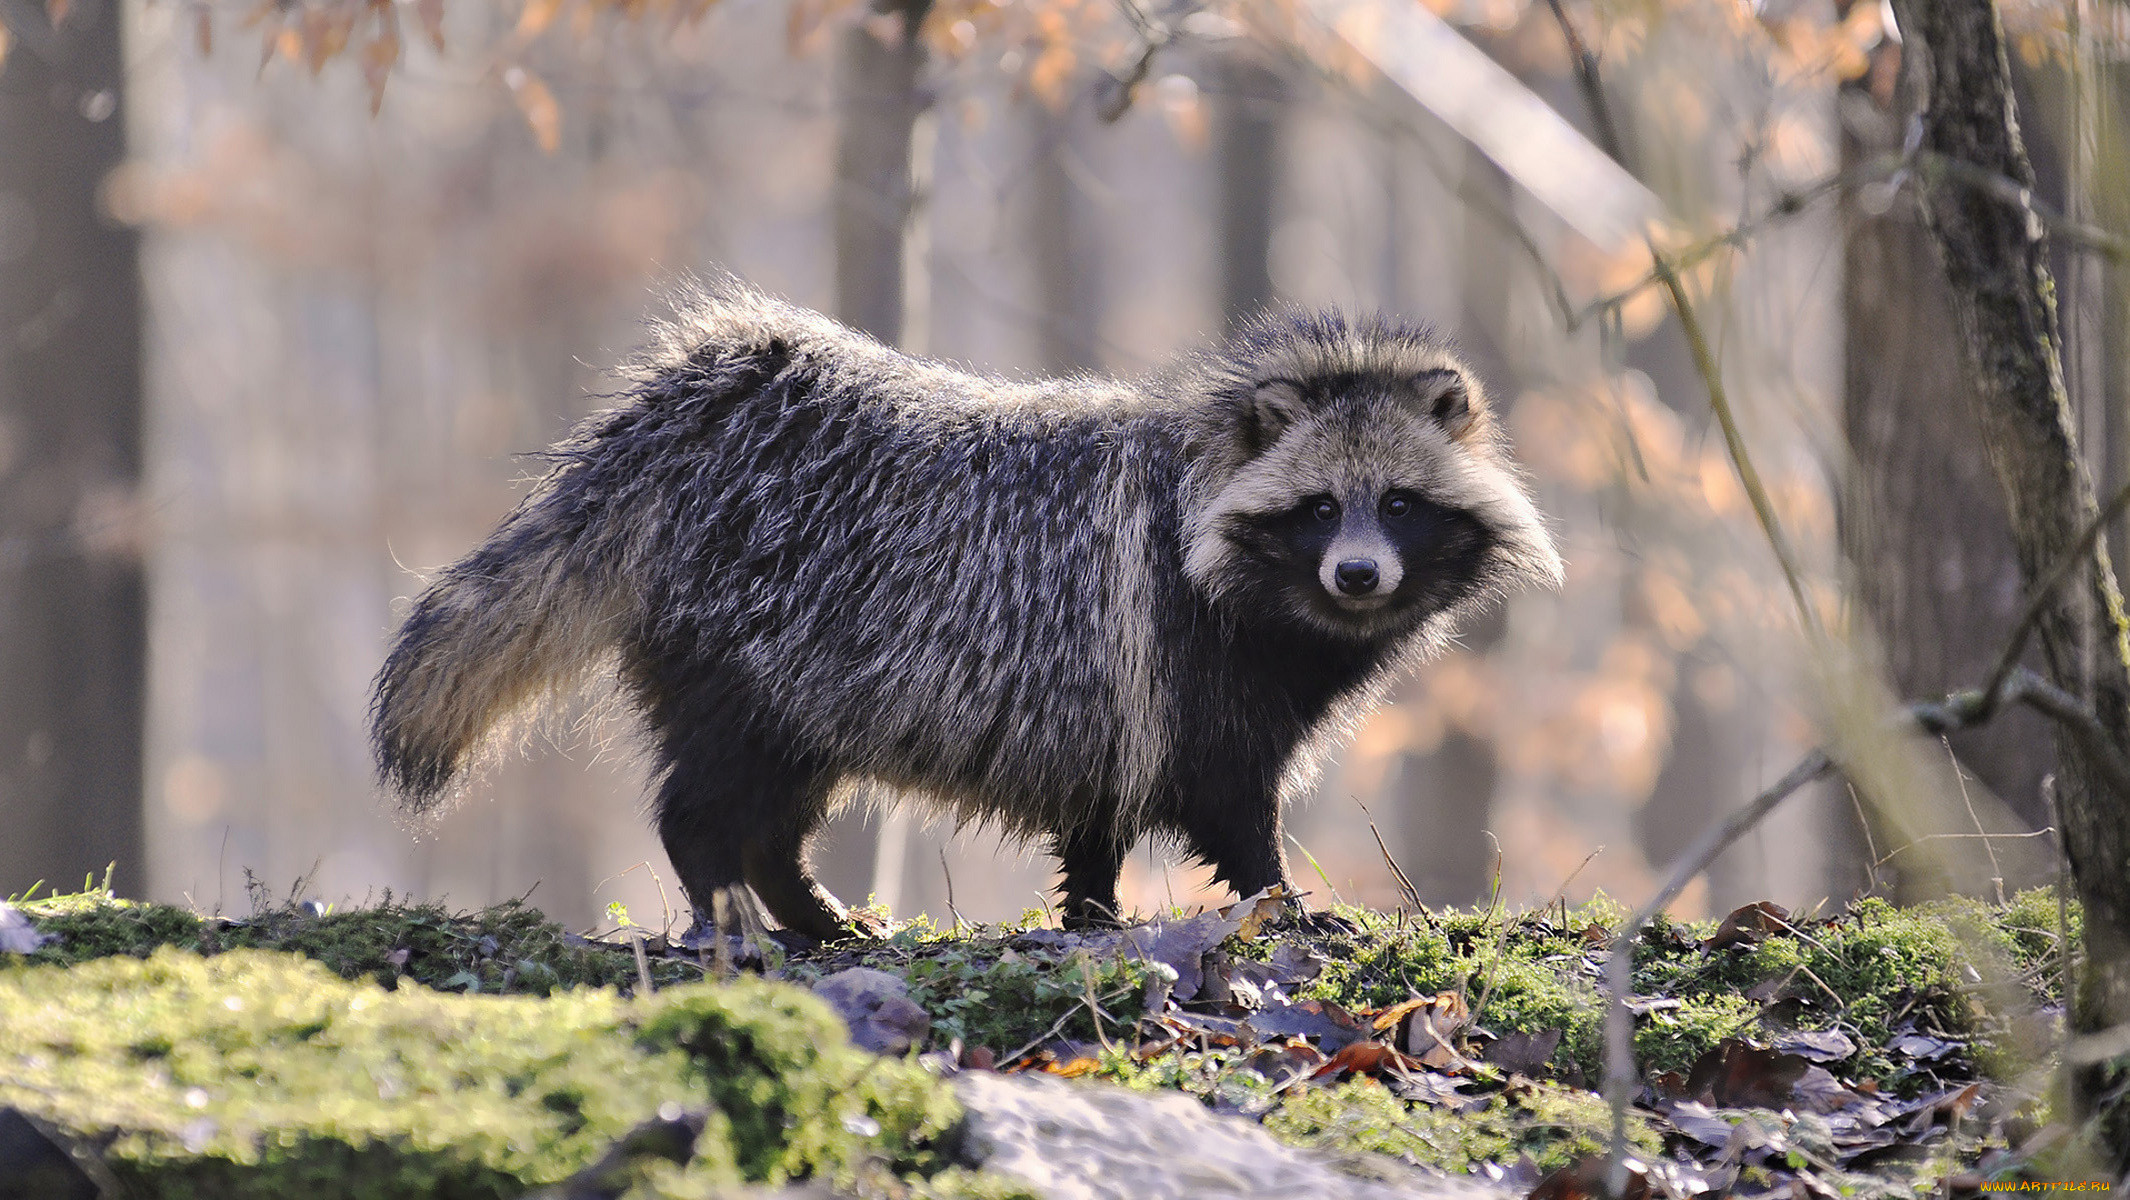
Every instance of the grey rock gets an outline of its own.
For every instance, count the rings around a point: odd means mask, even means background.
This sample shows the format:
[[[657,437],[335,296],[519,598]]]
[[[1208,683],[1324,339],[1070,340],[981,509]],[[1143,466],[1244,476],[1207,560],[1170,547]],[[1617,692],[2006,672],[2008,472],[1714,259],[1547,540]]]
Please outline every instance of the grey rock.
[[[922,1042],[930,1030],[930,1016],[907,996],[907,982],[892,974],[871,968],[853,967],[824,978],[814,985],[815,994],[830,1004],[845,1019],[855,1045],[880,1054],[900,1056]]]
[[[1215,1114],[1185,1095],[1140,1093],[1109,1085],[1074,1083],[1047,1077],[968,1071],[954,1077],[955,1090],[968,1115],[966,1151],[982,1168],[1019,1177],[1049,1200],[1365,1200],[1515,1200],[1516,1193],[1481,1180],[1423,1171],[1380,1157],[1358,1164],[1280,1144],[1252,1121]]]
[[[116,1195],[116,1188],[98,1162],[68,1149],[44,1124],[12,1108],[0,1108],[0,1200],[93,1200]]]
[[[41,933],[13,906],[0,900],[0,952],[27,954],[35,951],[48,939]]]

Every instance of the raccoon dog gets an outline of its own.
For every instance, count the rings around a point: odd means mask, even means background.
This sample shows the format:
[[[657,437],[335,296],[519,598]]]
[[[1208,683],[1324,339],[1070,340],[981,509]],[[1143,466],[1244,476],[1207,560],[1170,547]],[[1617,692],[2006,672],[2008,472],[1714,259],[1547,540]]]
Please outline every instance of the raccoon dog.
[[[625,397],[553,449],[548,474],[480,547],[442,572],[415,603],[374,686],[373,736],[384,779],[417,811],[449,792],[504,720],[611,667],[647,726],[656,766],[655,818],[681,883],[697,906],[744,881],[783,925],[819,938],[848,932],[848,914],[806,867],[807,839],[856,785],[867,781],[1048,847],[1061,862],[1067,923],[1113,920],[1122,859],[1143,834],[1176,838],[1241,895],[1286,882],[1281,803],[1309,783],[1317,756],[1407,668],[1443,645],[1457,616],[1519,585],[1558,586],[1562,566],[1470,370],[1425,330],[1329,315],[1276,315],[1148,380],[1011,381],[907,356],[815,314],[727,280],[690,295],[630,377]]]

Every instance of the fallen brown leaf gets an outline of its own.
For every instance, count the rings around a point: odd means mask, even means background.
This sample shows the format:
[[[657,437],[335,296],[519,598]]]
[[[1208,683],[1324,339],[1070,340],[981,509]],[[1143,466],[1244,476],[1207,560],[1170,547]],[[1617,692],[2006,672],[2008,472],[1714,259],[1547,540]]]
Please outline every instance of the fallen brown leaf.
[[[1713,936],[1704,943],[1704,948],[1710,950],[1756,945],[1767,935],[1790,929],[1788,910],[1771,902],[1763,901],[1738,908],[1728,915]]]
[[[1375,1075],[1391,1072],[1405,1072],[1421,1070],[1423,1066],[1420,1062],[1401,1053],[1392,1047],[1376,1041],[1364,1041],[1354,1043],[1342,1048],[1311,1074],[1311,1079],[1320,1079],[1346,1072]]]

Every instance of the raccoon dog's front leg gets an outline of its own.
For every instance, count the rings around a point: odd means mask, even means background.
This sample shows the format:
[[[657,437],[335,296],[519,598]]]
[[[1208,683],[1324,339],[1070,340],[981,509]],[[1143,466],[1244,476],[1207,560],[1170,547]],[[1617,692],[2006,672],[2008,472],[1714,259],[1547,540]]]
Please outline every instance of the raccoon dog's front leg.
[[[1284,833],[1279,801],[1273,783],[1250,772],[1211,771],[1199,776],[1177,812],[1177,825],[1196,854],[1214,868],[1215,879],[1227,884],[1241,898],[1277,885],[1295,893],[1283,847]]]
[[[1129,848],[1108,820],[1096,825],[1088,825],[1054,836],[1053,847],[1062,867],[1063,925],[1069,929],[1117,925],[1120,917],[1118,885],[1123,859]]]

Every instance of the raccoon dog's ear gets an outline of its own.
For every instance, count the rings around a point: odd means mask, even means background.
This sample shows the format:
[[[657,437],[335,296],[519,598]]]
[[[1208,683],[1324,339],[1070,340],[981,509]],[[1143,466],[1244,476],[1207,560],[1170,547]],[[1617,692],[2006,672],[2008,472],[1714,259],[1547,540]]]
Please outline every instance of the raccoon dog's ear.
[[[1306,414],[1306,406],[1302,386],[1291,380],[1279,379],[1257,384],[1250,394],[1246,417],[1246,435],[1252,451],[1257,452],[1268,448],[1290,427]]]
[[[1413,381],[1414,394],[1427,415],[1441,425],[1454,437],[1461,437],[1473,427],[1476,417],[1468,384],[1463,375],[1454,369],[1443,368],[1421,372]]]

